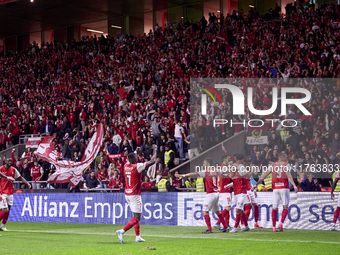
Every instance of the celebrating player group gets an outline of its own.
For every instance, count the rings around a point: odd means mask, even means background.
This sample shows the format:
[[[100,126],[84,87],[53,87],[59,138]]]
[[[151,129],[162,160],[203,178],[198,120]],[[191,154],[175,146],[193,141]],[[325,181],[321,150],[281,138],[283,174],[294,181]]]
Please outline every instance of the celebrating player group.
[[[202,233],[207,234],[213,232],[209,215],[209,211],[213,211],[217,214],[219,219],[215,226],[222,232],[226,232],[237,233],[239,228],[243,231],[249,231],[248,220],[251,211],[254,206],[254,217],[255,221],[254,228],[263,228],[258,224],[259,216],[259,207],[256,200],[257,195],[255,190],[258,184],[262,182],[269,174],[272,174],[273,196],[273,208],[272,212],[273,232],[283,231],[283,225],[288,212],[288,208],[290,197],[289,181],[291,182],[296,193],[298,190],[289,171],[289,166],[286,153],[281,153],[279,156],[279,161],[273,164],[269,170],[263,174],[256,184],[252,187],[250,179],[253,172],[248,170],[247,166],[250,166],[250,160],[245,159],[243,154],[236,154],[236,162],[228,156],[224,156],[222,167],[218,170],[214,167],[211,159],[206,158],[203,163],[204,171],[179,175],[177,177],[192,177],[199,176],[204,178],[205,185],[207,194],[203,206],[203,215],[208,229]],[[236,212],[235,226],[231,229],[229,225],[229,213],[231,209],[232,201],[232,189],[233,187]],[[283,209],[281,220],[277,230],[276,226],[278,205],[282,203]],[[220,198],[225,209],[220,213],[218,205]],[[218,177],[220,190],[218,192],[218,186],[217,181]],[[219,228],[221,223],[224,228]]]

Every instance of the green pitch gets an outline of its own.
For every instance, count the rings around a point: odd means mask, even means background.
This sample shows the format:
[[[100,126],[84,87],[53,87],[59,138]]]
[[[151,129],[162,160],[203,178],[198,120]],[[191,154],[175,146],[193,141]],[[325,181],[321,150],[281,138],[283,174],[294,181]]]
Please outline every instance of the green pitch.
[[[11,232],[0,232],[0,254],[35,254],[55,254],[62,255],[66,254],[85,255],[98,254],[102,255],[121,254],[186,254],[260,254],[264,255],[283,254],[339,254],[340,246],[340,232],[320,231],[308,231],[286,230],[284,232],[274,233],[270,229],[252,230],[248,232],[230,233],[215,233],[206,235],[200,234],[206,228],[200,227],[151,226],[141,226],[141,236],[147,241],[143,243],[135,243],[134,228],[124,235],[125,244],[120,244],[115,232],[121,225],[72,224],[40,223],[30,223],[8,222],[7,227]],[[156,250],[147,250],[146,247],[155,247]]]

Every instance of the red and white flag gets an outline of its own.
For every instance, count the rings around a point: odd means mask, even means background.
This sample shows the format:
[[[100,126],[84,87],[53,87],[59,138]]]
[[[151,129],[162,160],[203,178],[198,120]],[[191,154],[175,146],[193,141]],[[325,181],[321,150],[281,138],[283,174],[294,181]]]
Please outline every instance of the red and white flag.
[[[30,147],[31,148],[38,148],[39,144],[41,143],[42,139],[41,137],[31,137],[33,138],[28,138],[28,140],[26,144],[26,148]]]
[[[106,154],[106,155],[112,164],[114,161],[114,159],[119,158],[124,159],[125,157],[124,158],[124,153],[119,153],[121,154]]]
[[[103,127],[101,123],[97,128],[97,129],[90,141],[88,145],[82,158],[81,162],[76,162],[65,160],[58,160],[58,154],[56,150],[52,144],[40,144],[35,154],[39,157],[48,162],[56,166],[56,172],[49,177],[47,183],[70,183],[74,187],[78,184],[80,180],[82,175],[82,171],[90,165],[97,155],[101,147],[103,138]]]

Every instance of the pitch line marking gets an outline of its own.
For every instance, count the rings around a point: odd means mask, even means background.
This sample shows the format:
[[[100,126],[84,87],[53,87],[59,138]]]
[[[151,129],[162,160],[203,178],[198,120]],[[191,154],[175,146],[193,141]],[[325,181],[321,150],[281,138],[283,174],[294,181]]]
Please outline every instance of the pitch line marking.
[[[243,241],[270,242],[284,242],[291,243],[289,242],[308,243],[333,244],[340,244],[340,242],[319,241],[297,240],[272,240],[274,239],[266,240],[262,239],[242,238],[229,238],[229,234],[220,234],[222,235],[228,235],[228,237],[226,236],[227,238],[216,237],[194,236],[193,237],[187,236],[178,236],[156,235],[151,235],[143,234],[143,236],[150,237],[170,238],[174,238],[179,239],[177,238],[190,239],[217,239],[224,240]],[[60,231],[32,230],[12,230],[9,232],[18,232],[39,233],[43,233],[64,234],[69,234],[90,235],[109,235],[113,236],[117,234],[114,233],[109,233],[103,232],[99,233],[93,232],[89,233],[83,232],[79,232],[67,230]],[[126,236],[134,236],[134,234],[123,234]]]

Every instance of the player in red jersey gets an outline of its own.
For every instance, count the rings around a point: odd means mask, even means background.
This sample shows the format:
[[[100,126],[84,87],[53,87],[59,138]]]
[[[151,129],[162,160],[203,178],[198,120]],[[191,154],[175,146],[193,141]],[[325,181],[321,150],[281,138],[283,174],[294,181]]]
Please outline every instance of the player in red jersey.
[[[212,167],[212,161],[209,157],[203,160],[203,167],[204,167],[203,171],[192,173],[183,174],[183,175],[176,174],[176,177],[197,177],[195,176],[203,177],[207,194],[206,195],[203,206],[203,213],[206,224],[208,229],[201,233],[206,234],[213,233],[210,220],[209,211],[214,211],[223,225],[221,232],[228,232],[228,225],[226,225],[225,221],[222,215],[219,210],[218,201],[219,203],[219,197],[217,183],[217,177],[223,174],[223,171],[218,171]]]
[[[249,176],[245,176],[245,182],[247,193],[244,210],[246,220],[248,220],[252,208],[254,205],[254,219],[255,221],[254,228],[264,228],[258,224],[259,214],[259,207],[256,200],[257,195],[255,190],[253,191],[251,190],[252,186],[251,181],[251,175]],[[250,159],[246,159],[248,160],[245,160],[245,165],[251,167]]]
[[[30,188],[31,188],[31,186],[20,174],[12,165],[13,163],[11,158],[8,158],[4,166],[0,167],[1,178],[0,181],[0,195],[1,193],[0,208],[2,210],[0,213],[0,221],[2,221],[1,228],[0,226],[0,231],[7,231],[6,224],[9,215],[10,209],[13,204],[13,184],[12,182],[16,179],[18,179],[23,182]],[[4,177],[2,176],[7,176],[8,178],[3,179]]]
[[[223,175],[219,177],[219,188],[220,199],[224,208],[224,209],[221,213],[221,214],[224,219],[227,226],[228,231],[230,230],[229,221],[229,217],[230,217],[229,213],[231,209],[232,201],[232,188],[230,187],[225,187],[229,184],[232,183],[230,178]],[[225,166],[229,166],[231,167],[235,162],[229,158],[231,157],[226,155],[224,156],[223,157],[223,163],[221,167],[223,168]],[[214,227],[220,229],[220,222],[221,224],[220,218],[216,223]]]
[[[340,196],[339,194],[337,204],[337,208],[334,213],[333,222],[331,229],[331,231],[335,231],[336,223],[339,217],[340,213]],[[340,172],[337,172],[336,175],[334,182],[333,182],[331,194],[331,199],[334,200],[334,191],[340,178]]]
[[[2,204],[4,200],[5,201],[6,201],[5,197],[3,201],[3,199],[2,196],[2,195],[0,190],[0,221],[2,216],[3,217],[2,212],[4,212],[3,214],[6,214],[8,211],[6,206],[6,208],[2,208]],[[3,178],[11,182],[14,182],[15,180],[14,178],[10,177],[9,177],[5,175],[0,171],[0,184],[1,182],[1,178]],[[1,234],[0,236],[1,238]]]
[[[244,209],[244,204],[246,199],[247,193],[245,182],[245,178],[244,177],[248,175],[251,175],[251,172],[248,172],[244,165],[244,155],[242,154],[237,154],[236,156],[237,164],[235,165],[236,169],[231,169],[231,171],[230,176],[233,182],[233,186],[236,206],[236,216],[234,228],[229,232],[234,233],[238,232],[237,228],[239,224],[242,217],[244,218],[243,220],[245,223],[245,227],[241,230],[245,231],[248,231],[249,229],[247,222],[245,219],[245,215],[243,211]]]
[[[255,169],[252,168],[250,163],[250,159],[246,159],[244,162],[246,167],[250,167],[251,171],[248,171],[247,175],[243,178],[245,178],[245,183],[247,194],[244,205],[244,216],[246,217],[241,217],[241,223],[244,227],[246,225],[244,221],[248,221],[252,206],[254,206],[254,217],[255,221],[254,228],[264,228],[258,224],[259,214],[259,207],[257,203],[256,198],[257,196],[256,191],[251,191],[252,184],[251,183],[251,175]],[[233,183],[229,183],[231,184],[226,185],[226,188],[230,188],[233,187]],[[246,227],[242,228],[238,226],[238,228],[242,229],[247,231],[249,229]]]
[[[273,232],[279,232],[276,228],[276,224],[278,205],[281,200],[283,207],[282,217],[279,226],[280,231],[283,231],[283,224],[288,213],[288,208],[290,197],[290,191],[288,179],[292,184],[296,193],[299,192],[290,173],[290,166],[288,163],[287,155],[284,153],[280,153],[278,156],[278,162],[272,164],[268,171],[264,173],[260,179],[254,186],[251,191],[254,191],[258,184],[262,182],[272,172],[272,178],[273,200],[272,219],[273,227]]]
[[[124,228],[116,231],[119,240],[122,245],[124,233],[133,227],[135,228],[136,237],[135,242],[145,242],[145,240],[140,237],[140,222],[142,210],[141,190],[141,186],[142,172],[145,168],[154,164],[155,162],[157,151],[157,147],[155,144],[153,150],[153,155],[149,162],[141,163],[137,163],[138,159],[136,153],[128,153],[128,162],[124,166],[124,175],[126,184],[125,191],[125,197],[128,204],[132,212],[133,212],[134,218],[129,221]]]

